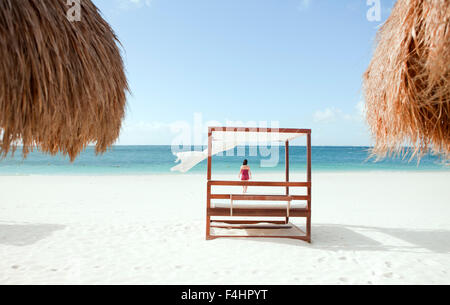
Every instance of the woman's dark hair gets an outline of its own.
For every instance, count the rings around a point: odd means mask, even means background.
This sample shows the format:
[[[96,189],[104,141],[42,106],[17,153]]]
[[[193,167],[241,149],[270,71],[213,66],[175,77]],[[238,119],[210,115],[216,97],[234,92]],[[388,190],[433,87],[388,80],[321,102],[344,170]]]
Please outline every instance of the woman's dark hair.
[[[246,158],[243,163],[244,166],[248,164],[248,160]]]

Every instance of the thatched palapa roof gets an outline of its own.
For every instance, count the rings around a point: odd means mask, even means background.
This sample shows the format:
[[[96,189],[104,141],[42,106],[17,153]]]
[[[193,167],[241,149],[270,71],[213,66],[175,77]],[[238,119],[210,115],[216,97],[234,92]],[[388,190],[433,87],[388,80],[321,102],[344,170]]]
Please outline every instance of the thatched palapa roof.
[[[381,157],[395,153],[402,153],[405,146],[412,147],[411,154],[419,156],[431,151],[440,155],[448,161],[450,154],[450,0],[398,0],[389,18],[379,31],[377,39],[377,46],[371,63],[364,77],[364,88],[367,107],[367,119],[376,142],[373,152]]]
[[[0,152],[4,157],[10,150],[14,151],[18,144],[23,145],[24,157],[34,147],[38,147],[41,151],[52,154],[62,153],[69,156],[72,161],[89,143],[96,143],[96,153],[104,152],[118,137],[124,115],[126,100],[127,82],[116,36],[113,31],[90,0],[81,0],[81,21],[69,21],[66,14],[69,9],[65,0],[0,0]]]

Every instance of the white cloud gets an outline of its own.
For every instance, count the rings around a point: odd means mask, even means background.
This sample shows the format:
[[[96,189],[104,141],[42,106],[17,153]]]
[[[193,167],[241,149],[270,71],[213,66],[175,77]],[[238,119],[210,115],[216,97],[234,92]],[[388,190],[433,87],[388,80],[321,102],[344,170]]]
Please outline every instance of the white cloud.
[[[338,116],[340,112],[341,114],[341,110],[334,108],[326,108],[326,109],[322,111],[323,110],[316,111],[314,115],[314,122],[318,122],[327,123],[336,121],[336,120]]]
[[[366,112],[366,106],[364,102],[365,101],[359,101],[355,107],[356,110],[358,115],[361,120],[365,118]]]
[[[138,145],[161,144],[170,144],[171,139],[173,136],[171,132],[171,124],[169,123],[155,121],[151,122],[146,122],[142,121],[140,122],[133,122],[131,123],[125,122],[121,131],[120,138],[116,144],[123,145]]]
[[[168,123],[154,121],[152,122],[146,122],[140,121],[142,122],[132,123],[125,123],[123,127],[124,132],[125,131],[137,131],[135,130],[144,131],[155,131],[166,128],[170,128],[170,124]]]
[[[308,9],[310,6],[312,2],[312,0],[301,0],[297,8],[299,11],[303,11]]]
[[[355,105],[353,113],[346,113],[339,108],[331,107],[327,108],[324,110],[319,110],[315,112],[313,118],[314,118],[314,122],[319,123],[330,123],[335,122],[340,120],[349,121],[362,121],[365,116],[365,105],[362,100]]]
[[[146,6],[147,7],[151,6],[152,0],[116,0],[117,4],[118,2],[118,7],[122,9],[127,9],[134,8],[138,7],[138,8]]]
[[[127,0],[135,4],[144,4],[148,6],[150,5],[151,1],[152,0]]]

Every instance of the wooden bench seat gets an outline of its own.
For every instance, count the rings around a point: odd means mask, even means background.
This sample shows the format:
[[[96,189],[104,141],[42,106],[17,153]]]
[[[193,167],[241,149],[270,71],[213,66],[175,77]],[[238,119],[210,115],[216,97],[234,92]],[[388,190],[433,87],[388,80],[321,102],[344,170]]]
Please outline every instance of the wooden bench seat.
[[[286,210],[288,206],[287,202],[275,202],[263,201],[259,202],[251,201],[247,202],[243,201],[235,201],[233,204],[233,209],[279,209]],[[292,210],[296,209],[300,209],[307,210],[307,202],[295,201],[291,202],[290,209]],[[228,202],[211,202],[211,208],[230,208],[232,203]]]

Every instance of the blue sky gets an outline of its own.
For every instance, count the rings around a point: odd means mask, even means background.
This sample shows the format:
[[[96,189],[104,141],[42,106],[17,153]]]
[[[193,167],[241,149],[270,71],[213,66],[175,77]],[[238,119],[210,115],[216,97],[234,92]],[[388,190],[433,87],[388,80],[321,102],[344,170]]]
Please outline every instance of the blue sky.
[[[174,124],[192,126],[195,118],[204,128],[211,121],[224,124],[230,121],[253,125],[265,121],[270,126],[274,120],[280,127],[313,128],[313,145],[370,145],[371,139],[362,115],[361,77],[370,61],[377,29],[388,16],[394,0],[381,0],[381,20],[369,21],[366,14],[375,4],[375,0],[94,0],[105,18],[113,27],[123,46],[123,54],[132,95],[128,99],[128,109],[119,144],[170,144],[177,134]]]

